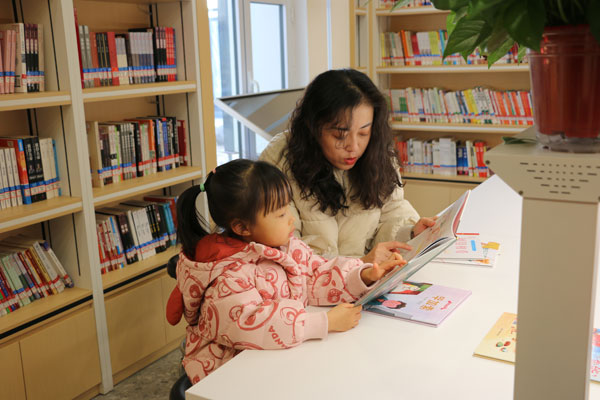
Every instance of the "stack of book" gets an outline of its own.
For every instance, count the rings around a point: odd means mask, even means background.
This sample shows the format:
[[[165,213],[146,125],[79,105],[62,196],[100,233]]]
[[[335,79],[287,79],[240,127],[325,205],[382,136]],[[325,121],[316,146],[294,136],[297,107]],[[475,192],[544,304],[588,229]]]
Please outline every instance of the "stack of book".
[[[102,274],[118,269],[123,268],[127,265],[146,259],[164,251],[170,247],[176,245],[176,227],[175,206],[177,197],[171,196],[148,196],[142,201],[131,200],[112,207],[106,207],[96,211],[96,225],[98,238],[101,269]]]
[[[16,236],[0,240],[0,316],[5,315],[36,300],[64,291],[65,287],[73,287],[73,282],[47,242],[23,236]]]
[[[92,183],[94,187],[101,187],[105,185],[169,170],[189,164],[185,121],[168,116],[150,116],[116,122],[87,121],[88,144],[92,173]]]
[[[487,58],[476,49],[472,54],[468,56],[466,61],[460,54],[454,54],[442,59],[443,54],[448,40],[448,34],[446,30],[419,32],[415,32],[402,30],[399,32],[384,32],[380,33],[380,49],[381,57],[380,62],[382,67],[399,66],[453,65],[478,65],[487,64]],[[518,48],[515,44],[507,53],[507,54],[497,61],[496,64],[511,64],[518,63]]]
[[[60,196],[61,194],[58,165],[54,139],[48,138],[39,138],[35,136],[24,136],[22,137],[0,137],[0,209],[36,202]]]
[[[104,32],[90,32],[88,25],[77,25],[77,33],[81,78],[83,88],[173,81],[177,81],[176,48],[176,36],[175,29],[170,27],[156,27],[141,29],[133,29],[126,33]]]
[[[481,87],[456,91],[448,91],[438,88],[409,88],[402,89],[392,89],[388,91],[390,111],[392,120],[403,122],[450,123],[521,125],[533,125],[533,110],[530,92],[518,90],[498,91]]]
[[[43,24],[18,23],[0,24],[0,94],[38,92],[45,90],[44,67],[44,61]]]
[[[422,140],[411,138],[404,140],[396,136],[395,143],[401,172],[453,176],[460,175],[487,178],[490,173],[484,161],[484,157],[487,147],[485,141],[475,140],[456,141],[452,138],[443,138],[432,140]]]

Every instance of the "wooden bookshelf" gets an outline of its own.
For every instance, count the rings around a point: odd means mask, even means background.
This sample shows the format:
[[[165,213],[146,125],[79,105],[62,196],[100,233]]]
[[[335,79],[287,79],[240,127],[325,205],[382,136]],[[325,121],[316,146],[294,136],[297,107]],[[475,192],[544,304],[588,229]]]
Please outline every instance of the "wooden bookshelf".
[[[71,96],[69,92],[65,91],[53,91],[48,92],[28,93],[17,93],[0,95],[0,111],[8,111],[56,106],[67,105],[71,103]]]
[[[105,187],[93,188],[94,207],[98,207],[110,203],[117,202],[138,195],[159,189],[200,178],[203,176],[201,167],[188,167],[184,166],[167,171],[160,172],[147,176],[128,180],[117,183],[105,185]]]
[[[109,86],[83,89],[83,97],[84,103],[125,99],[152,96],[173,94],[182,93],[191,93],[197,90],[197,84],[193,81],[177,81],[175,82],[160,82],[145,84],[133,84],[121,86]]]
[[[490,68],[486,65],[434,65],[416,66],[394,67],[377,67],[376,72],[380,74],[413,74],[436,73],[486,73],[509,72],[528,72],[530,67],[526,64],[495,64]]]
[[[105,291],[115,286],[132,279],[140,276],[156,268],[167,264],[170,258],[178,254],[180,250],[179,246],[174,246],[148,259],[144,260],[128,265],[121,269],[107,272],[108,273],[102,275],[102,286]]]
[[[401,174],[403,179],[412,179],[430,181],[440,181],[453,182],[470,183],[477,184],[485,181],[486,178],[466,176],[462,175],[451,176],[432,174],[424,174],[409,172],[405,172]]]
[[[393,130],[398,131],[446,132],[450,132],[459,133],[463,132],[476,133],[480,133],[496,135],[514,135],[529,127],[524,125],[504,125],[482,124],[474,124],[442,123],[420,123],[406,122],[390,121],[390,124]]]
[[[429,15],[443,14],[447,14],[450,12],[443,10],[439,10],[433,7],[405,7],[407,8],[387,9],[382,9],[380,8],[375,10],[375,15],[379,17],[402,16]]]
[[[62,196],[26,205],[23,205],[2,210],[0,210],[0,233],[6,232],[69,214],[73,214],[82,210],[82,202],[81,198],[75,197]]]
[[[31,135],[53,139],[56,147],[56,160],[64,196],[27,205],[0,210],[0,232],[4,237],[24,233],[37,235],[50,244],[75,285],[59,294],[36,300],[0,318],[0,354],[10,354],[11,375],[0,377],[0,387],[16,387],[10,398],[91,398],[112,389],[116,377],[122,379],[140,369],[181,340],[182,330],[170,334],[163,307],[174,283],[161,268],[180,248],[172,247],[152,258],[101,275],[95,212],[97,207],[150,193],[176,196],[216,165],[216,155],[211,74],[208,9],[202,0],[14,0],[15,18],[11,6],[0,16],[4,21],[43,24],[45,80],[46,92],[0,95],[0,128],[2,136]],[[155,114],[172,116],[185,121],[190,165],[98,188],[92,188],[86,121],[115,121]],[[126,32],[130,29],[157,26],[174,27],[178,81],[82,89],[78,44],[74,14],[75,6],[79,25],[88,25],[92,32]],[[141,345],[127,352],[118,336],[139,338],[137,331],[127,324],[138,316],[140,304],[154,304],[151,315],[143,315],[156,326],[152,350]],[[111,352],[129,355],[116,370],[111,361]],[[79,361],[53,355],[74,353]],[[24,21],[14,19],[25,15]]]
[[[63,292],[37,300],[28,305],[14,311],[7,315],[0,317],[0,337],[8,332],[59,310],[86,298],[90,297],[91,300],[92,291],[75,287],[65,289]]]

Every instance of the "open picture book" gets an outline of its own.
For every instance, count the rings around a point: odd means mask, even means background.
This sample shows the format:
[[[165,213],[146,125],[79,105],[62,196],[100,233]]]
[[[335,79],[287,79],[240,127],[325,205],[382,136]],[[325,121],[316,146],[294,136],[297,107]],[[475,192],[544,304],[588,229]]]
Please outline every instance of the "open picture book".
[[[389,292],[398,286],[402,282],[409,278],[451,245],[457,240],[456,235],[460,221],[461,216],[465,208],[470,193],[469,189],[457,200],[439,215],[434,226],[427,228],[417,236],[408,242],[412,249],[401,254],[409,262],[405,265],[396,267],[381,279],[367,292],[355,302],[355,305],[363,305]]]

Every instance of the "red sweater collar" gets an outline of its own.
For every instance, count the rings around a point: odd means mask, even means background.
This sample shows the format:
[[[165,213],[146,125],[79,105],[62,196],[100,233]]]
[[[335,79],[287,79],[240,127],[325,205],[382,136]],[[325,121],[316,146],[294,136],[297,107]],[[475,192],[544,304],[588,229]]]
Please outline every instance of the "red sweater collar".
[[[209,262],[219,260],[230,256],[244,249],[249,244],[241,240],[217,234],[210,234],[201,239],[196,246],[195,257],[195,262]]]

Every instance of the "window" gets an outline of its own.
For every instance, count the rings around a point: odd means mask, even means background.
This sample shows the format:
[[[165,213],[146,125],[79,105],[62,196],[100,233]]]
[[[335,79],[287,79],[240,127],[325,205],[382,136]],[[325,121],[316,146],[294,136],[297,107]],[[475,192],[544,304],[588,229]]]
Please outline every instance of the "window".
[[[296,41],[306,41],[306,36],[298,28],[295,19],[297,4],[292,0],[208,0],[213,78],[213,91],[216,98],[243,94],[256,93],[306,85],[307,68],[306,55],[299,54],[298,50],[303,48]],[[215,123],[217,139],[217,156],[219,164],[238,158],[247,158],[256,159],[267,144],[267,140],[242,126],[215,106]]]

